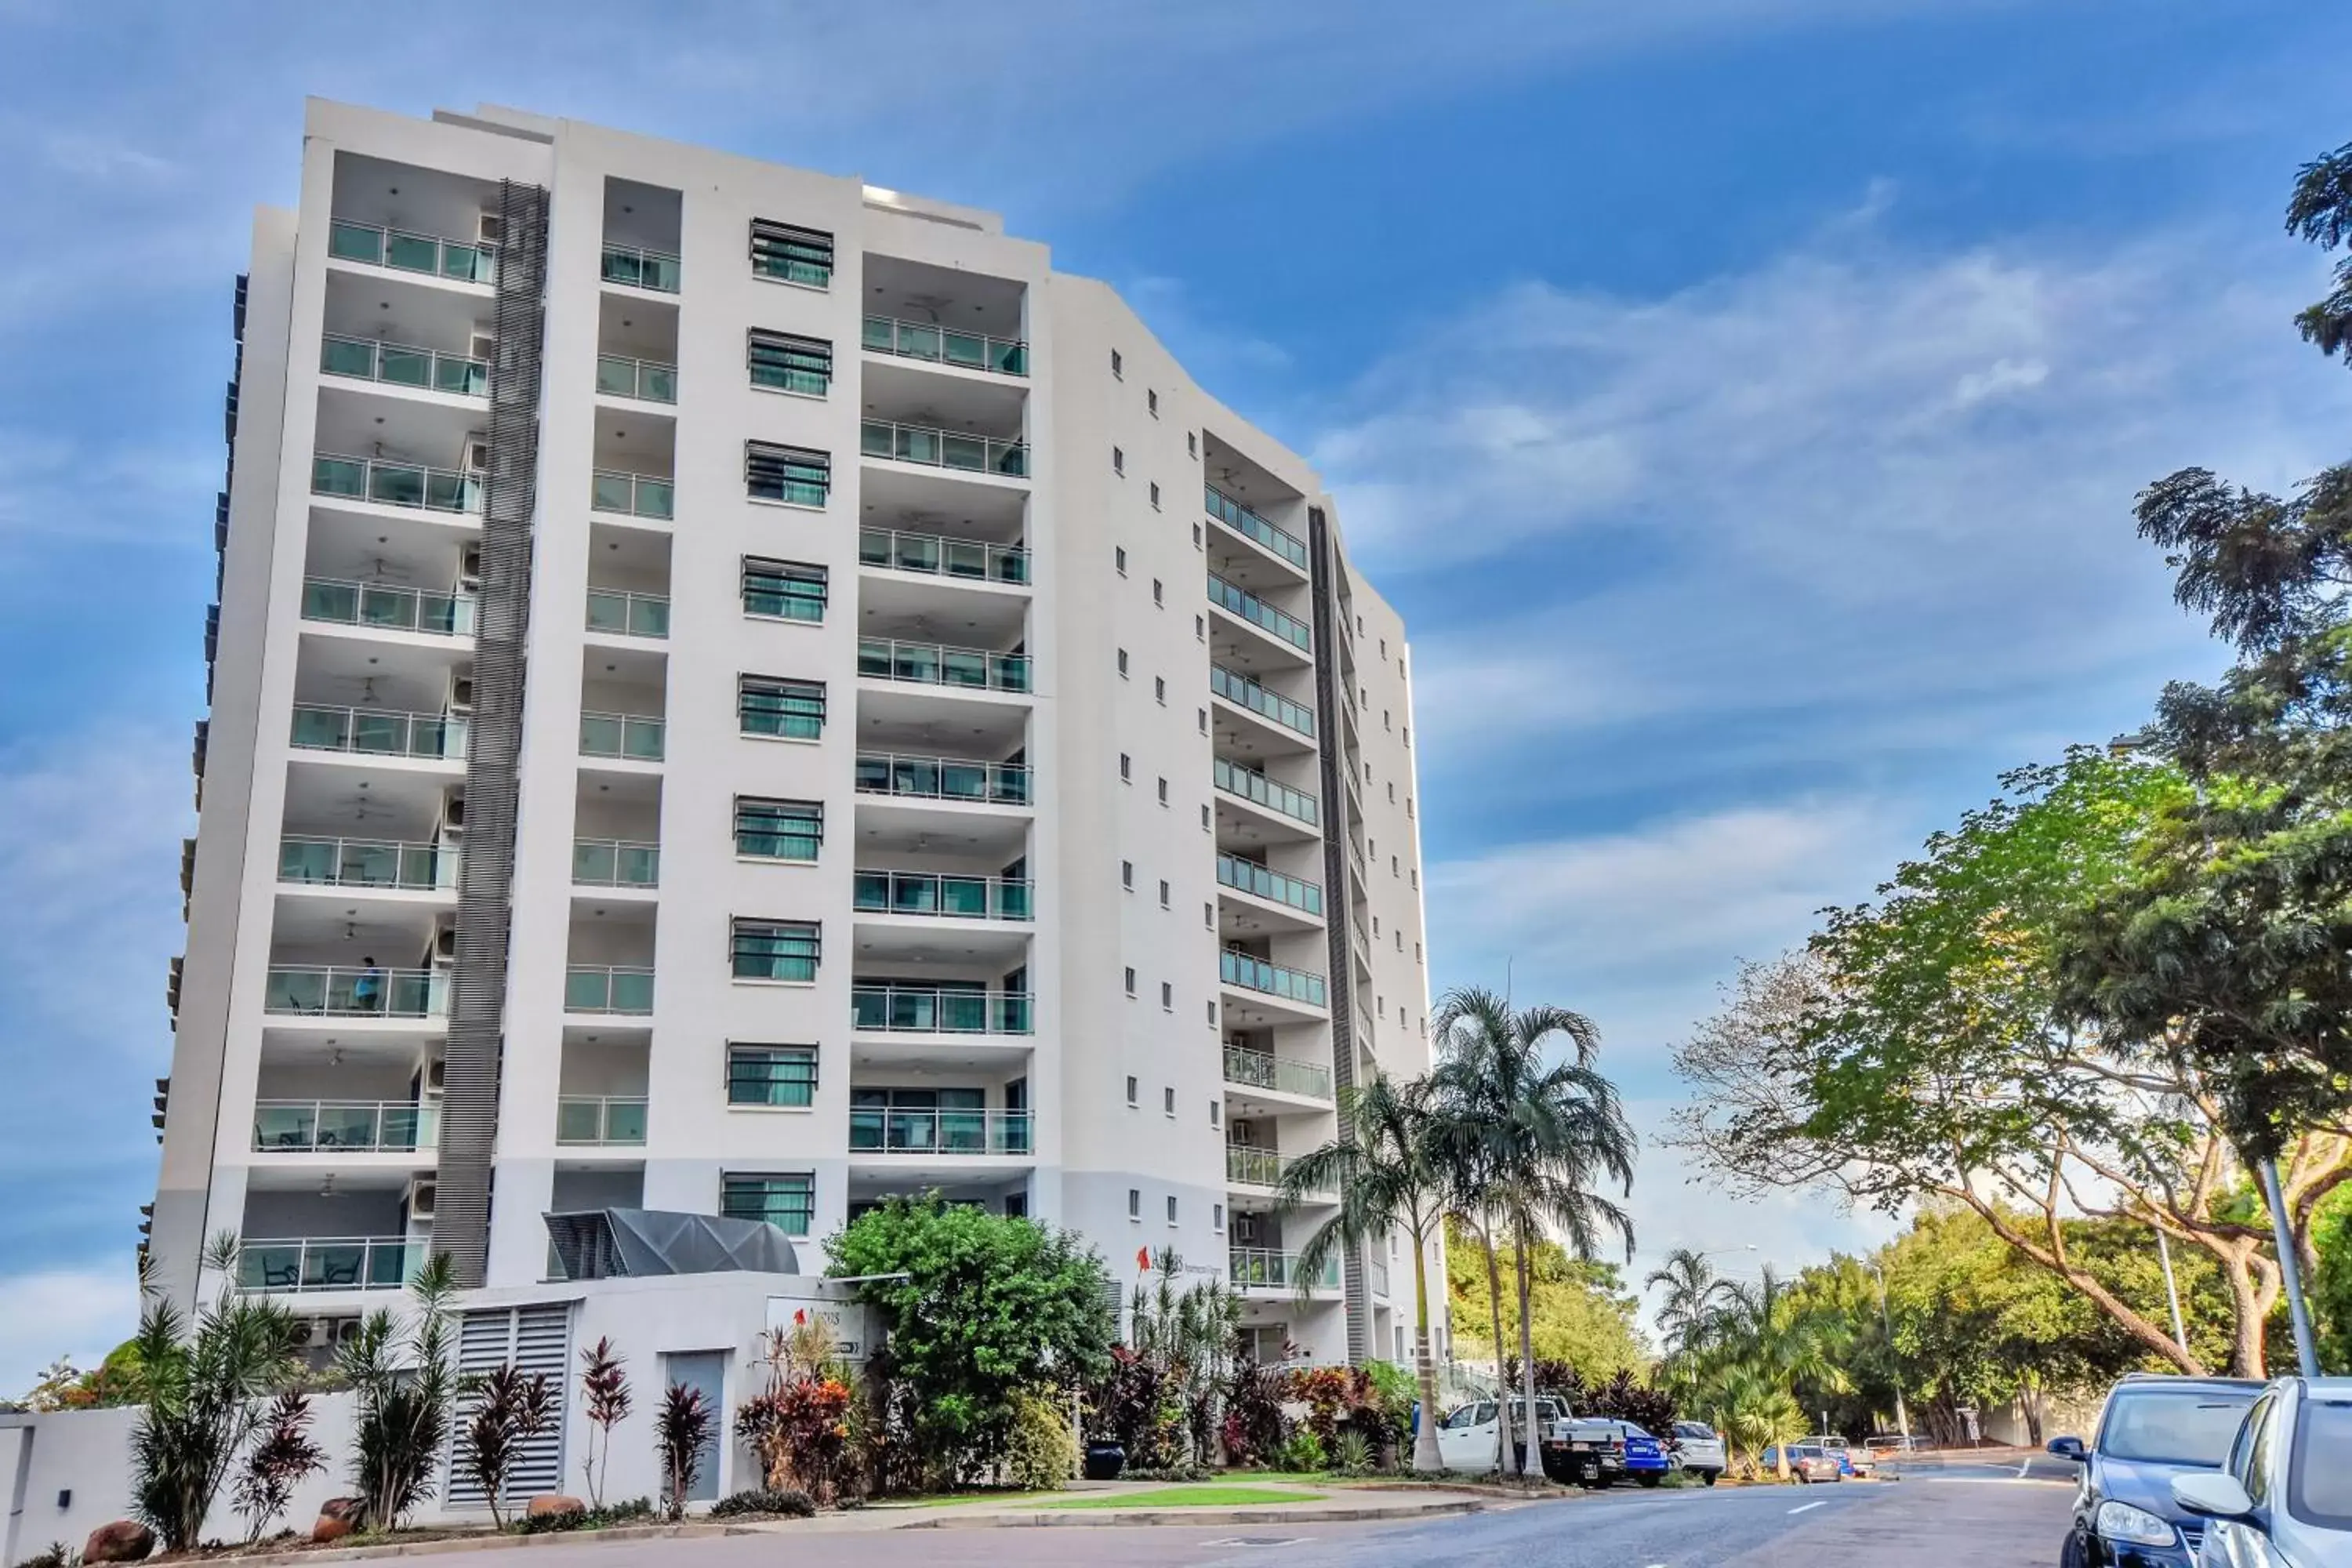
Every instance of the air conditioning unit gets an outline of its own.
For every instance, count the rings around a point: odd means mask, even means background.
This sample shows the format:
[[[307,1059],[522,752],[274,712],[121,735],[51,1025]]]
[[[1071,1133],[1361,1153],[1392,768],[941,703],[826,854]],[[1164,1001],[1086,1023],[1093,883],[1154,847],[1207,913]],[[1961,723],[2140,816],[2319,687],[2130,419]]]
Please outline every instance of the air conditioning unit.
[[[481,552],[479,544],[467,544],[461,552],[458,571],[458,581],[461,590],[478,591],[481,584]]]
[[[328,1348],[335,1342],[336,1320],[322,1318],[312,1318],[300,1321],[299,1326],[300,1344],[307,1348]]]
[[[486,472],[490,465],[490,446],[488,437],[480,433],[471,433],[462,442],[459,467],[468,472]]]
[[[434,1215],[437,1184],[432,1178],[419,1177],[410,1181],[404,1199],[407,1215],[411,1222],[430,1221]]]
[[[472,710],[474,699],[474,679],[470,673],[453,673],[450,679],[446,703],[446,710],[453,714],[468,714]]]
[[[446,1089],[446,1060],[435,1059],[425,1066],[424,1076],[424,1091],[434,1096],[443,1094]]]
[[[332,1320],[333,1337],[336,1343],[341,1344],[354,1342],[361,1336],[364,1320],[355,1317]]]
[[[454,922],[437,925],[434,943],[434,954],[436,959],[442,962],[454,961],[457,944]]]
[[[477,233],[478,243],[493,247],[504,244],[502,215],[485,211],[478,215]]]
[[[469,357],[478,361],[496,362],[498,341],[495,333],[484,332],[475,332],[469,338]]]

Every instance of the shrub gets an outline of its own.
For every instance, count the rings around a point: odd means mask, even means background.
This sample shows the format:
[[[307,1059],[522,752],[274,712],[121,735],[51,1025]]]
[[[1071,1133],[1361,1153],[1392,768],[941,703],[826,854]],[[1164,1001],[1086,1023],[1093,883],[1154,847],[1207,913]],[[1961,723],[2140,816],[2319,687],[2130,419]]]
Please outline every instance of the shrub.
[[[599,1529],[650,1519],[656,1512],[650,1498],[641,1498],[625,1501],[534,1516],[526,1514],[514,1522],[513,1528],[521,1534],[551,1533]]]
[[[1285,1443],[1276,1456],[1276,1465],[1282,1470],[1303,1472],[1321,1471],[1327,1468],[1327,1449],[1322,1440],[1312,1429],[1302,1427]]]
[[[1120,1344],[1111,1347],[1109,1371],[1093,1391],[1089,1437],[1118,1442],[1125,1448],[1129,1469],[1171,1468],[1183,1456],[1184,1414],[1180,1394],[1159,1365]]]
[[[1331,1447],[1328,1466],[1333,1471],[1345,1475],[1355,1476],[1368,1473],[1372,1468],[1373,1449],[1368,1437],[1360,1430],[1349,1429],[1339,1433]]]
[[[448,1301],[456,1288],[453,1268],[446,1253],[436,1253],[427,1260],[411,1284],[414,1318],[403,1331],[388,1309],[378,1309],[362,1321],[358,1334],[339,1347],[336,1364],[354,1390],[356,1424],[353,1482],[362,1502],[362,1528],[371,1532],[390,1531],[416,1505],[433,1496],[436,1471],[450,1435],[451,1411],[457,1387]]]
[[[307,1394],[294,1389],[278,1394],[252,1443],[233,1492],[236,1510],[251,1521],[247,1543],[257,1542],[269,1521],[286,1510],[297,1483],[325,1467],[326,1453],[309,1436],[311,1415]]]
[[[795,1489],[758,1488],[740,1490],[715,1502],[710,1510],[711,1517],[719,1518],[760,1515],[801,1518],[812,1517],[816,1511],[816,1503],[807,1492]]]
[[[822,1501],[834,1500],[850,1434],[846,1418],[853,1394],[847,1384],[832,1377],[802,1377],[744,1402],[738,1411],[736,1432],[760,1458],[768,1488],[782,1489],[797,1481]]]
[[[602,1489],[609,1459],[613,1429],[630,1414],[633,1402],[624,1369],[625,1361],[612,1346],[608,1336],[582,1350],[581,1386],[583,1408],[590,1427],[583,1440],[583,1479],[593,1509],[602,1506]],[[601,1461],[597,1436],[602,1433]]]
[[[683,1517],[687,1496],[698,1478],[703,1448],[711,1436],[716,1416],[699,1390],[675,1384],[669,1385],[656,1420],[656,1438],[664,1485],[664,1503],[668,1518],[674,1521]]]
[[[46,1550],[20,1563],[16,1568],[73,1568],[79,1563],[79,1554],[63,1542],[53,1542]]]
[[[503,1363],[481,1376],[476,1389],[477,1401],[463,1433],[458,1459],[463,1471],[486,1496],[495,1528],[504,1527],[503,1503],[513,1465],[524,1442],[548,1429],[555,1416],[556,1395],[545,1372],[525,1376],[510,1363]]]
[[[1007,1448],[1006,1464],[1011,1484],[1024,1490],[1054,1490],[1064,1487],[1075,1474],[1078,1460],[1078,1448],[1067,1413],[1051,1397],[1034,1389],[1014,1395],[1014,1423]]]
[[[1236,1364],[1226,1402],[1221,1436],[1228,1462],[1241,1467],[1270,1462],[1290,1436],[1289,1424],[1282,1410],[1286,1375],[1282,1368],[1263,1366],[1246,1359]]]

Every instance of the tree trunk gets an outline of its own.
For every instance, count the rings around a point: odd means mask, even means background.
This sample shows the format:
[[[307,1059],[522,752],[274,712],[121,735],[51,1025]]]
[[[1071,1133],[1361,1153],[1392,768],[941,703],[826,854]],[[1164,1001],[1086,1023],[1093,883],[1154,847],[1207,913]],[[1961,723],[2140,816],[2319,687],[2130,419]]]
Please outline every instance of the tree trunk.
[[[2086,1270],[2028,1239],[2010,1223],[1999,1207],[1965,1188],[1938,1188],[1942,1193],[1958,1197],[1977,1213],[2006,1245],[2070,1284],[2145,1348],[2190,1376],[2207,1376],[2207,1370],[2199,1359],[2174,1342],[2168,1334],[2124,1302]]]
[[[1426,1261],[1427,1237],[1418,1228],[1412,1234],[1414,1241],[1414,1282],[1418,1321],[1415,1339],[1416,1379],[1421,1407],[1414,1437],[1412,1466],[1416,1472],[1433,1472],[1444,1468],[1436,1433],[1439,1417],[1436,1373],[1433,1347]]]
[[[1517,1225],[1515,1254],[1523,1407],[1527,1430],[1520,1450],[1519,1473],[1523,1480],[1530,1474],[1542,1474],[1539,1450],[1540,1428],[1537,1412],[1531,1342],[1530,1290],[1528,1251],[1530,1240],[1524,1215]]]
[[[1499,1268],[1495,1247],[1492,1222],[1481,1228],[1481,1238],[1489,1286],[1491,1327],[1493,1335],[1497,1397],[1497,1442],[1496,1470],[1498,1474],[1510,1474],[1511,1425],[1503,1324],[1500,1313],[1501,1300]]]

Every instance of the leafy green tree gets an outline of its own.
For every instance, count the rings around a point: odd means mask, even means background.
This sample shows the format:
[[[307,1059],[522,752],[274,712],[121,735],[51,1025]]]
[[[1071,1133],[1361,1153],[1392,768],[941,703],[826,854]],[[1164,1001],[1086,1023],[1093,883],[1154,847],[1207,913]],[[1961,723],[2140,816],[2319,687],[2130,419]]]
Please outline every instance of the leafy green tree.
[[[1501,1215],[1513,1238],[1524,1409],[1534,1411],[1529,1263],[1535,1242],[1548,1230],[1555,1231],[1575,1258],[1596,1261],[1604,1233],[1622,1238],[1628,1259],[1634,1245],[1632,1223],[1624,1210],[1596,1189],[1606,1184],[1630,1194],[1636,1142],[1612,1083],[1591,1065],[1601,1048],[1599,1031],[1590,1019],[1564,1008],[1539,1005],[1514,1013],[1506,999],[1491,991],[1465,987],[1443,997],[1435,1021],[1440,1059],[1431,1077],[1440,1160],[1472,1203]],[[1539,1465],[1533,1441],[1522,1441],[1515,1454],[1521,1475]],[[1550,1061],[1549,1051],[1564,1045],[1570,1057]],[[1502,1459],[1508,1466],[1515,1457],[1507,1446]]]
[[[1444,1468],[1436,1437],[1437,1384],[1431,1333],[1433,1316],[1425,1258],[1444,1223],[1446,1207],[1444,1173],[1434,1162],[1426,1080],[1400,1084],[1383,1075],[1342,1096],[1339,1136],[1291,1162],[1282,1172],[1279,1199],[1286,1212],[1337,1192],[1339,1208],[1311,1233],[1299,1250],[1301,1279],[1317,1279],[1344,1247],[1383,1247],[1397,1230],[1404,1231],[1412,1243],[1418,1321],[1415,1337],[1415,1374],[1423,1417],[1414,1441],[1413,1468],[1430,1472]]]
[[[1538,1371],[1556,1365],[1572,1367],[1585,1384],[1602,1384],[1621,1372],[1643,1373],[1650,1359],[1638,1325],[1639,1300],[1624,1291],[1620,1272],[1613,1265],[1574,1259],[1557,1242],[1539,1237],[1530,1259],[1529,1341]],[[1503,1299],[1503,1336],[1498,1342],[1480,1272],[1479,1248],[1475,1236],[1456,1226],[1449,1233],[1446,1259],[1453,1332],[1458,1347],[1479,1351],[1517,1340],[1518,1324],[1512,1300]],[[1517,1273],[1516,1247],[1507,1244],[1500,1250],[1501,1267]]]
[[[830,1272],[845,1276],[899,1276],[865,1280],[859,1296],[879,1311],[888,1339],[876,1359],[877,1371],[909,1386],[910,1439],[934,1478],[953,1480],[973,1475],[1003,1456],[1018,1415],[1015,1395],[1024,1390],[1071,1386],[1098,1379],[1107,1369],[1113,1330],[1105,1267],[1075,1234],[944,1202],[935,1194],[919,1198],[893,1197],[827,1241]]]

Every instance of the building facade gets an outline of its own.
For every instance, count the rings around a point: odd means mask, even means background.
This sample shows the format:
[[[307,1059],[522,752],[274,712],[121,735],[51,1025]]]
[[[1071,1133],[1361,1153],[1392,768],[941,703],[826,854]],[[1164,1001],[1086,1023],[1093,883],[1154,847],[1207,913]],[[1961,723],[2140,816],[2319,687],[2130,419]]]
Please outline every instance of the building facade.
[[[176,1032],[150,1248],[168,1288],[193,1296],[207,1237],[240,1237],[237,1284],[290,1293],[323,1321],[358,1314],[436,1249],[472,1285],[511,1289],[548,1275],[547,1213],[638,1206],[766,1218],[811,1245],[888,1194],[931,1190],[1081,1230],[1122,1275],[1162,1247],[1241,1288],[1258,1343],[1332,1360],[1410,1352],[1412,1259],[1396,1241],[1302,1281],[1296,1247],[1327,1210],[1275,1211],[1281,1162],[1331,1137],[1338,1093],[1374,1073],[1415,1074],[1429,1055],[1409,660],[1402,623],[1349,563],[1335,510],[1308,466],[1198,389],[1118,297],[982,213],[804,171],[498,109],[417,119],[313,101],[297,209],[258,211],[239,300],[208,713],[195,742],[201,826],[185,859],[189,942],[171,983]]]

